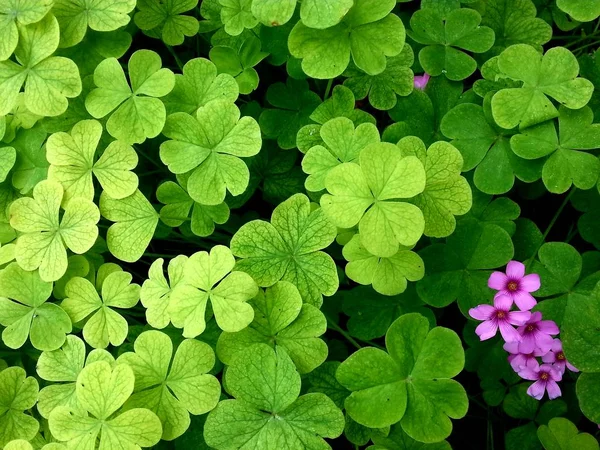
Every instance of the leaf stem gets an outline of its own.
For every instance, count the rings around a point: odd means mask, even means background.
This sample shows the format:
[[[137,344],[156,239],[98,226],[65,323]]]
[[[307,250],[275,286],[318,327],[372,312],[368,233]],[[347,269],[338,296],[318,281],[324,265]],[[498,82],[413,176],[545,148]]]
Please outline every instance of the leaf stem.
[[[325,313],[323,313],[327,319],[328,327],[333,330],[336,331],[346,338],[352,345],[358,349],[362,348],[360,344],[336,323]]]
[[[328,96],[329,97],[332,87],[333,83],[333,79],[329,79],[328,81],[324,95],[324,100],[327,100]]]
[[[180,70],[181,71],[183,72],[183,65],[181,61],[171,46],[165,43],[165,45],[169,52],[173,57],[176,63]]]

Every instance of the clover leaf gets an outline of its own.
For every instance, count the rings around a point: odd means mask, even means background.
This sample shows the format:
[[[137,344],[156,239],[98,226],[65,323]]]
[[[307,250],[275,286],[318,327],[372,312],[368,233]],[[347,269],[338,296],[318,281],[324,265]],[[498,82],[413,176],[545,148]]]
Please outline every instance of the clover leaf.
[[[5,181],[10,171],[13,167],[16,161],[17,155],[16,149],[13,147],[2,147],[0,150],[0,184]]]
[[[53,6],[55,0],[39,0],[35,2],[16,2],[12,0],[2,0],[0,3],[0,61],[7,60],[12,54],[17,46],[19,39],[19,30],[18,25],[28,25],[41,21]]]
[[[302,59],[302,68],[305,73],[313,78],[322,79],[334,78],[342,74],[349,64],[351,56],[357,67],[370,75],[376,75],[384,71],[386,66],[386,57],[399,55],[405,43],[405,29],[400,18],[391,13],[396,3],[392,0],[357,0],[339,24],[325,29],[311,28],[301,21],[296,24],[289,37],[289,49],[292,56]]]
[[[275,348],[283,347],[296,366],[298,372],[302,374],[310,372],[321,364],[327,356],[327,347],[323,340],[318,338],[327,330],[327,322],[323,314],[315,307],[309,304],[303,304],[302,299],[296,287],[291,283],[284,281],[279,281],[264,291],[260,290],[257,296],[249,302],[255,310],[254,320],[247,328],[235,333],[222,332],[217,344],[217,353],[220,360],[229,365],[240,352],[245,352],[249,346],[259,343],[268,344]]]
[[[238,354],[226,372],[225,383],[234,399],[220,401],[214,410],[209,413],[206,423],[204,435],[208,445],[217,449],[234,449],[258,447],[268,450],[280,449],[282,441],[290,448],[330,448],[322,438],[336,438],[343,432],[344,424],[343,415],[330,398],[320,393],[309,393],[299,397],[301,381],[292,361],[285,351],[280,346],[276,351],[264,344],[257,344],[252,346],[245,352]]]
[[[330,171],[325,181],[325,185],[329,193],[321,196],[321,205],[326,216],[339,228],[350,228],[358,224],[362,246],[375,256],[390,257],[396,253],[400,245],[407,246],[414,245],[423,234],[424,226],[423,214],[418,207],[409,203],[397,201],[397,199],[408,199],[424,191],[426,180],[425,170],[419,159],[413,156],[403,157],[401,151],[397,146],[387,143],[370,144],[359,155],[360,166],[354,163],[340,164]]]
[[[537,431],[537,435],[544,448],[548,450],[566,450],[571,448],[575,448],[583,450],[597,450],[599,447],[598,442],[590,433],[580,433],[575,425],[567,419],[561,417],[557,417],[550,420],[547,425],[541,425]]]
[[[558,8],[566,13],[575,20],[581,22],[588,22],[593,20],[600,16],[600,2],[597,0],[591,0],[587,1],[583,0],[557,0],[556,4]]]
[[[224,29],[226,33],[232,36],[240,35],[245,29],[252,29],[258,24],[258,20],[254,16],[251,9],[253,0],[219,0],[221,7],[221,20],[224,25]]]
[[[60,27],[61,47],[71,47],[81,42],[86,34],[88,27],[93,30],[101,32],[106,32],[113,31],[128,24],[130,20],[129,13],[136,7],[136,0],[124,0],[117,2],[110,0],[102,0],[91,3],[87,0],[56,0],[52,11],[59,23]]]
[[[413,439],[404,431],[400,425],[394,425],[390,430],[389,434],[385,435],[378,433],[373,433],[372,438],[373,442],[375,445],[367,447],[367,450],[451,450],[450,444],[445,440],[440,442],[428,444],[424,444]]]
[[[151,240],[159,220],[159,215],[147,199],[140,191],[136,190],[131,196],[121,199],[113,199],[106,192],[102,193],[99,203],[100,211],[105,218],[115,223],[107,230],[107,242],[110,252],[119,259],[128,262],[135,262],[141,257]]]
[[[21,439],[17,439],[10,442],[4,446],[4,450],[34,450],[32,444],[25,440]],[[61,444],[57,443],[51,443],[43,446],[40,450],[66,450],[66,447]]]
[[[37,400],[38,390],[39,389],[37,380],[33,377],[27,377],[25,370],[20,367],[10,367],[0,371],[0,446],[4,446],[12,440],[19,439],[32,440],[40,428],[37,420],[24,412],[34,406]]]
[[[167,335],[158,331],[147,331],[140,334],[134,342],[134,352],[123,353],[117,362],[129,364],[135,375],[135,383],[134,392],[125,405],[126,409],[137,408],[147,408],[157,415],[161,421],[163,430],[162,439],[172,440],[184,433],[190,425],[189,413],[196,415],[203,414],[213,409],[218,403],[221,391],[219,382],[215,377],[206,373],[214,366],[215,360],[213,351],[208,344],[192,339],[187,339],[180,343],[172,359],[173,344]]]
[[[49,165],[46,156],[46,152],[43,146],[47,135],[41,126],[37,125],[28,130],[24,129],[20,130],[16,133],[15,139],[11,141],[11,146],[15,148],[17,152],[15,163],[13,167],[11,181],[13,186],[20,191],[21,194],[27,194],[41,181],[46,179]]]
[[[161,422],[154,413],[144,408],[135,408],[119,414],[115,414],[133,392],[135,376],[132,369],[127,364],[117,364],[113,369],[107,361],[98,361],[86,366],[77,377],[76,388],[77,398],[85,412],[74,412],[63,406],[55,408],[50,415],[49,426],[51,433],[58,441],[65,442],[69,448],[95,448],[97,438],[102,448],[118,447],[132,450],[142,447],[150,447],[159,442],[162,433]]]
[[[588,80],[577,77],[579,70],[579,66],[576,58],[570,51],[562,47],[555,47],[548,50],[543,56],[534,48],[526,44],[517,44],[509,47],[500,54],[498,61],[499,70],[506,76],[514,80],[522,81],[523,85],[519,88],[502,89],[495,94],[491,103],[493,117],[496,123],[503,128],[510,129],[519,125],[521,129],[558,117],[558,111],[547,96],[551,97],[566,107],[573,109],[579,109],[586,105],[590,99],[593,91],[593,84]]]
[[[249,173],[247,166],[240,158],[252,156],[258,153],[261,147],[260,128],[252,117],[240,117],[239,109],[233,104],[225,101],[216,101],[199,108],[195,117],[185,113],[176,113],[169,116],[163,134],[172,139],[161,144],[160,157],[173,173],[180,174],[193,171],[187,182],[188,193],[195,201],[204,205],[217,205],[223,202],[227,189],[233,196],[242,194],[248,185]]]
[[[133,307],[138,302],[140,294],[140,285],[131,283],[133,275],[122,271],[117,271],[108,275],[101,287],[101,298],[95,287],[89,280],[79,277],[72,278],[65,287],[67,298],[62,301],[61,306],[69,315],[74,324],[88,318],[83,328],[83,335],[86,342],[94,348],[105,348],[110,344],[117,346],[122,344],[126,337],[128,328],[127,321],[117,312],[112,308],[120,308],[125,309]]]
[[[518,156],[528,159],[539,159],[549,156],[544,162],[542,173],[542,179],[547,189],[553,193],[565,193],[573,184],[580,189],[589,189],[596,185],[600,172],[600,162],[596,155],[580,151],[600,148],[600,124],[593,124],[593,111],[588,107],[575,110],[560,106],[558,120],[559,130],[558,135],[553,120],[527,129],[511,138],[511,147]]]
[[[333,0],[326,2],[321,2],[318,0],[305,0],[301,2],[300,13],[300,17],[304,25],[310,28],[323,29],[331,27],[338,24],[348,12],[354,4],[354,0]]]
[[[269,287],[281,280],[290,282],[297,287],[304,301],[318,307],[322,304],[322,295],[332,296],[337,290],[339,283],[335,263],[327,253],[320,251],[332,243],[336,235],[336,228],[327,219],[320,208],[311,212],[310,201],[304,194],[296,194],[280,204],[273,211],[270,223],[260,220],[254,220],[245,224],[236,232],[231,241],[231,252],[240,259],[235,268],[250,274],[260,287]]]
[[[35,186],[33,193],[33,198],[25,197],[15,200],[10,207],[10,222],[12,227],[22,233],[17,239],[16,258],[19,265],[25,270],[35,270],[39,268],[39,273],[42,280],[47,281],[55,281],[62,277],[67,268],[67,258],[66,247],[78,254],[82,254],[88,251],[95,242],[98,235],[98,229],[96,225],[99,220],[99,210],[91,201],[78,198],[67,206],[61,220],[59,214],[64,192],[62,187],[59,183],[51,181],[42,181]]]
[[[169,2],[156,2],[152,0],[138,0],[137,5],[138,11],[134,17],[135,24],[143,31],[148,31],[160,37],[167,45],[179,45],[183,43],[186,36],[193,36],[197,34],[199,30],[199,25],[198,20],[194,17],[181,14],[187,11],[194,9],[198,4],[198,0],[177,0]]]
[[[29,112],[42,116],[58,116],[67,110],[68,104],[67,98],[74,98],[80,94],[82,87],[78,69],[75,63],[66,57],[51,56],[59,45],[59,24],[53,15],[49,14],[40,21],[20,28],[19,35],[19,43],[15,50],[15,55],[19,64],[9,60],[0,62],[0,95],[3,100],[0,110],[0,116],[8,113],[15,107],[21,87],[25,84],[24,95],[24,103]],[[45,0],[42,4],[48,4]]]
[[[116,58],[106,58],[97,66],[94,72],[94,82],[97,87],[88,94],[85,100],[86,109],[94,118],[99,119],[111,114],[106,124],[107,131],[115,138],[130,144],[143,142],[148,138],[154,138],[161,132],[165,123],[166,113],[165,107],[160,98],[165,96],[173,89],[175,82],[174,74],[168,69],[161,67],[161,59],[159,55],[149,50],[137,50],[130,58],[128,64],[129,84],[120,64]]]
[[[417,313],[409,313],[400,317],[391,325],[386,334],[386,351],[370,347],[357,351],[341,364],[336,373],[336,377],[341,384],[352,392],[345,402],[346,411],[357,423],[370,427],[380,428],[400,422],[403,430],[413,439],[427,443],[439,442],[449,436],[452,429],[450,418],[459,419],[467,413],[468,401],[464,388],[453,379],[464,367],[464,353],[460,339],[453,330],[441,327],[429,328],[429,320]]]
[[[267,26],[271,27],[276,26],[280,26],[286,23],[291,19],[296,7],[296,0],[285,0],[274,2],[271,0],[252,0],[251,13],[258,21]]]

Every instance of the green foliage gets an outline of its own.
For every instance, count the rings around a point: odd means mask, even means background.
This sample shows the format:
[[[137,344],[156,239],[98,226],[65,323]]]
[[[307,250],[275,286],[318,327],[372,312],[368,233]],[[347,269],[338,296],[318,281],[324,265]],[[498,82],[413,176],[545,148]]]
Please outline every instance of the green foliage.
[[[554,418],[546,425],[539,426],[537,433],[540,441],[546,450],[559,450],[572,448],[576,448],[584,450],[594,450],[599,448],[598,441],[591,435],[587,433],[578,433],[577,427],[573,423],[566,419],[562,418]]]
[[[198,33],[199,27],[198,20],[194,17],[180,14],[195,9],[199,0],[178,0],[167,2],[156,2],[152,0],[138,0],[137,5],[139,11],[135,14],[134,19],[135,23],[140,29],[160,37],[167,45],[179,45],[183,43],[186,36],[193,36]]]
[[[33,407],[36,402],[38,393],[38,381],[33,377],[27,377],[25,370],[20,367],[10,367],[0,371],[0,445],[4,446],[12,440],[19,439],[30,440],[35,436],[39,428],[39,424],[37,420],[24,412]]]

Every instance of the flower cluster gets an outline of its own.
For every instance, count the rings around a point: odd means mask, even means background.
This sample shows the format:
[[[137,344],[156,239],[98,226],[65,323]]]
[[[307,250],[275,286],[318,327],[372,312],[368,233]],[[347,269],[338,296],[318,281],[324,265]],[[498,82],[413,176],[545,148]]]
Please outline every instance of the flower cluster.
[[[509,353],[508,360],[511,366],[523,379],[535,381],[527,390],[528,395],[540,400],[547,390],[550,400],[558,397],[562,394],[557,382],[561,381],[566,368],[575,372],[579,371],[566,360],[560,339],[552,337],[559,334],[559,329],[555,322],[550,320],[542,320],[542,313],[530,311],[537,303],[531,294],[540,288],[540,279],[538,274],[525,275],[525,267],[521,262],[509,261],[505,272],[492,272],[487,285],[498,292],[494,296],[493,305],[483,304],[469,310],[470,317],[483,321],[475,330],[482,341],[494,337],[498,330],[505,342],[503,348]],[[514,304],[519,310],[511,310]]]

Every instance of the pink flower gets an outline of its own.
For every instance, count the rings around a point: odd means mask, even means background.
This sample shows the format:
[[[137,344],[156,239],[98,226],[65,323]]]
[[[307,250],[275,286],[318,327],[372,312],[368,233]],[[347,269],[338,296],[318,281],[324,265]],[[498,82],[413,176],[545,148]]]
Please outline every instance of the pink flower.
[[[525,267],[521,262],[515,261],[510,261],[506,268],[506,274],[498,271],[492,273],[488,281],[488,286],[492,289],[500,291],[495,295],[508,295],[516,304],[520,310],[527,311],[534,307],[537,303],[530,293],[540,289],[540,279],[538,274],[533,274],[525,275]]]
[[[532,369],[527,367],[521,369],[518,373],[523,379],[535,381],[527,390],[527,394],[536,399],[541,400],[546,390],[551,400],[561,396],[561,390],[557,383],[557,382],[562,380],[562,376],[561,372],[551,365],[544,364],[540,366],[539,365]]]
[[[503,349],[509,353],[508,360],[510,364],[514,371],[518,373],[521,369],[526,367],[532,369],[538,366],[539,364],[536,358],[545,355],[536,348],[533,353],[524,354],[519,352],[519,342],[508,342],[503,345]]]
[[[418,76],[414,76],[414,87],[417,89],[424,90],[427,85],[430,78],[430,75],[426,73],[422,74],[424,75]]]
[[[512,300],[509,296],[503,295],[499,295],[494,298],[494,306],[483,304],[469,310],[469,315],[476,320],[484,320],[484,322],[477,326],[475,332],[479,336],[481,341],[489,339],[495,336],[499,327],[503,339],[507,342],[517,342],[522,338],[512,325],[524,325],[530,318],[532,314],[528,311],[510,311],[512,304]]]
[[[527,354],[532,353],[537,349],[544,354],[551,350],[554,338],[550,337],[559,333],[559,329],[555,322],[550,320],[541,320],[543,315],[539,311],[533,313],[527,322],[518,328],[518,332],[521,336],[519,347],[519,352]]]
[[[542,361],[545,363],[551,364],[555,367],[563,374],[567,368],[575,373],[580,371],[567,361],[566,357],[563,352],[562,343],[560,339],[554,339],[550,351],[542,356]]]

